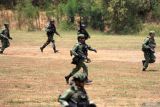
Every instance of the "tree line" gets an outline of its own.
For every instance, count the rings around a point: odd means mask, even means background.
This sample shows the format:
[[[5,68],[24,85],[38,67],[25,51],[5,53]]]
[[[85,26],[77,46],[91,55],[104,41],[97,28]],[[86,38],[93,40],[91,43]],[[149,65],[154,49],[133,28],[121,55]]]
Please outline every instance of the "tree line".
[[[75,23],[77,23],[77,18],[79,18],[78,21],[80,21],[80,20],[88,26],[89,26],[93,29],[104,31],[106,27],[108,28],[110,32],[119,33],[133,33],[141,31],[143,23],[150,22],[157,22],[157,24],[160,20],[160,1],[158,0],[0,0],[0,10],[9,9],[13,10],[16,14],[18,22],[23,22],[24,17],[27,22],[28,28],[32,29],[37,28],[38,28],[38,24],[34,25],[33,22],[34,20],[38,20],[40,11],[44,11],[46,12],[46,16],[49,18],[53,17],[60,25],[63,29],[64,29],[68,30],[76,28]],[[21,25],[18,26],[21,27]]]

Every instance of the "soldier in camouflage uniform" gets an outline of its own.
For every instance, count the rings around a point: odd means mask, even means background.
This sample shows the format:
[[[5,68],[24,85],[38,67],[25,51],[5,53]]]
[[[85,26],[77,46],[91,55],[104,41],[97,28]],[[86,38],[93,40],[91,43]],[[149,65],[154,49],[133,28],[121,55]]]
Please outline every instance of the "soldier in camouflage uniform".
[[[53,39],[54,33],[58,35],[59,37],[60,35],[56,30],[56,28],[54,24],[56,22],[53,20],[51,20],[46,27],[46,31],[48,39],[47,40],[42,47],[40,47],[41,52],[43,52],[43,50],[51,41],[52,45],[53,48],[54,52],[55,53],[59,51],[57,50],[56,49],[55,40]]]
[[[9,24],[8,23],[4,23],[4,27],[0,33],[0,38],[2,46],[1,48],[0,46],[0,54],[3,54],[4,50],[8,47],[10,46],[9,38],[10,39],[12,40],[11,36],[10,38]]]
[[[147,68],[149,64],[150,63],[154,63],[156,59],[155,54],[154,56],[156,44],[154,37],[155,37],[155,31],[150,31],[149,34],[149,36],[145,39],[143,44],[142,45],[142,51],[144,52],[144,56],[145,60],[142,60],[143,66],[142,72],[143,70],[144,72]]]
[[[81,23],[80,21],[80,24],[79,29],[77,34],[79,35],[80,34],[84,34],[86,40],[90,38],[90,36],[88,32],[87,32],[85,28],[86,28],[86,25]]]
[[[64,93],[60,95],[58,101],[60,102],[61,106],[62,107],[96,107],[96,105],[95,104],[90,102],[88,98],[88,96],[84,87],[84,83],[86,79],[87,75],[86,77],[86,74],[82,73],[78,73],[74,75],[73,78],[74,84],[71,85],[69,89],[64,92]]]
[[[87,79],[86,83],[88,83],[92,81],[88,80],[88,68],[85,63],[85,61],[87,62],[91,62],[89,58],[88,57],[87,51],[90,50],[96,52],[97,52],[96,49],[94,49],[89,46],[85,43],[85,36],[83,34],[79,34],[77,40],[78,38],[78,43],[76,43],[76,44],[71,51],[71,55],[74,55],[72,62],[72,64],[74,64],[77,66],[73,69],[72,69],[71,73],[69,75],[65,76],[65,78],[68,85],[69,79],[69,78],[79,71],[82,67],[83,68],[83,72],[86,73],[87,77]]]

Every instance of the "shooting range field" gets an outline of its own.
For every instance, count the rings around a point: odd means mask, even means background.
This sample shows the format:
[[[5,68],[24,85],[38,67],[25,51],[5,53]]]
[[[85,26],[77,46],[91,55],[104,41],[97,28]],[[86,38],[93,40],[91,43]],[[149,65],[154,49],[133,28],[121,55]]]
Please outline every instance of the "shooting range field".
[[[5,50],[4,55],[0,55],[0,107],[60,107],[60,106],[57,100],[59,95],[63,92],[69,87],[66,83],[64,77],[66,75],[71,71],[74,66],[70,63],[72,59],[69,52],[70,50],[76,42],[76,31],[71,31],[65,32],[59,31],[62,37],[55,36],[56,45],[59,53],[54,54],[50,44],[47,48],[45,48],[43,53],[41,53],[39,47],[43,45],[47,38],[44,31],[38,32],[15,31],[11,31],[11,35],[14,39],[10,42],[11,46]],[[105,35],[101,33],[97,32],[90,32],[91,38],[87,42],[88,44],[97,49],[98,53],[89,52],[89,58],[91,58],[92,62],[88,64],[89,74],[89,79],[93,80],[93,83],[85,86],[90,99],[94,101],[97,105],[97,107],[142,107],[146,105],[158,105],[158,103],[160,107],[160,44],[160,38],[158,37],[155,38],[157,43],[156,54],[157,59],[156,63],[150,65],[146,72],[142,72],[142,64],[143,54],[141,50],[142,43],[145,37],[140,35],[132,36],[134,35]],[[152,106],[145,106],[150,107]]]

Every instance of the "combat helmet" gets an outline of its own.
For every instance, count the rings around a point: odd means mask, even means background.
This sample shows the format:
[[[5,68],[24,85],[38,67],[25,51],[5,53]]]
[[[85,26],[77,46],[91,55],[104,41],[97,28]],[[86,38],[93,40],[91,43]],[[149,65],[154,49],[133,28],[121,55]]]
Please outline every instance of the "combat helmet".
[[[88,76],[84,73],[78,73],[73,76],[73,81],[77,81],[82,82],[86,81],[87,77]]]
[[[9,25],[9,23],[5,21],[4,24],[5,25]]]
[[[155,31],[151,30],[153,31],[149,31],[149,35],[154,34],[155,36]]]
[[[77,38],[78,40],[86,37],[85,36],[84,34],[83,34],[78,34]]]

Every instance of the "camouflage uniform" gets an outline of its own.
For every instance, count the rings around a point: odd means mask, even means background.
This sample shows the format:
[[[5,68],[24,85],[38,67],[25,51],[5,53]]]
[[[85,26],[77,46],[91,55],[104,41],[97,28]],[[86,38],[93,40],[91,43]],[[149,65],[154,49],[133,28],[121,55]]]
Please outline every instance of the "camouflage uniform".
[[[71,51],[71,55],[74,55],[72,62],[72,64],[75,64],[76,66],[76,67],[72,69],[71,73],[69,75],[65,77],[67,83],[69,82],[69,78],[79,71],[82,67],[83,68],[83,72],[86,73],[86,74],[88,78],[88,68],[85,63],[85,61],[87,62],[89,61],[90,63],[90,59],[88,57],[87,51],[90,50],[96,52],[97,52],[97,51],[86,44],[84,40],[84,43],[83,43],[79,41],[79,42],[75,44],[75,45]],[[82,34],[81,33],[78,37],[78,39],[84,38],[84,35]]]
[[[145,60],[142,60],[143,66],[143,70],[144,72],[147,68],[149,64],[150,63],[154,63],[156,59],[155,54],[154,56],[156,44],[154,37],[148,36],[144,41],[144,43],[142,45],[142,51],[144,52],[144,56]],[[150,31],[149,35],[153,35],[151,34],[155,35],[154,31]]]
[[[79,29],[77,34],[79,35],[80,34],[84,34],[86,40],[90,38],[90,36],[88,32],[87,32],[85,28],[86,27],[83,23],[82,25],[80,21],[80,29]]]
[[[13,39],[10,37],[9,25],[10,24],[6,23],[5,22],[4,27],[0,33],[0,38],[2,46],[0,51],[1,55],[5,49],[6,48],[10,46],[10,44],[9,39]]]
[[[60,36],[58,32],[57,33],[56,28],[54,24],[54,21],[50,21],[47,25],[45,31],[46,29],[46,33],[48,38],[47,40],[42,47],[40,47],[41,52],[43,52],[43,50],[51,41],[53,49],[55,53],[59,51],[56,50],[55,41],[53,38],[54,34],[55,33]]]
[[[84,82],[86,79],[86,75],[82,73],[78,73],[74,75],[73,80],[74,82],[75,80],[75,84],[72,84],[69,89],[67,89],[64,93],[60,95],[58,101],[61,103],[61,107],[96,107],[96,105],[95,104],[90,102],[88,98],[88,96],[85,89],[84,88]],[[82,84],[83,85],[78,85],[78,84]]]

